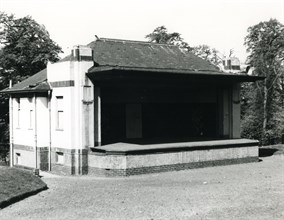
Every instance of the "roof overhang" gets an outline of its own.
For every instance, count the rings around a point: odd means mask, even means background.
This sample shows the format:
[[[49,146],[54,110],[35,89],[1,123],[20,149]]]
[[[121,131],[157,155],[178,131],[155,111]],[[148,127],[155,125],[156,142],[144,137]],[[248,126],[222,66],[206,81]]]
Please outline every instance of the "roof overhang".
[[[31,94],[38,93],[36,94],[42,93],[40,94],[47,93],[48,93],[48,91],[52,90],[50,86],[47,82],[42,82],[37,85],[31,85],[21,88],[22,87],[18,88],[17,89],[17,85],[11,88],[7,88],[1,91],[0,92],[0,93],[9,94]]]
[[[44,93],[46,93],[51,90],[31,90],[27,89],[17,90],[11,90],[5,89],[1,91],[0,92],[0,93],[7,94],[25,94],[29,93],[27,94],[42,93],[40,94]]]
[[[131,67],[109,66],[99,66],[90,68],[87,74],[90,79],[95,82],[100,83],[105,83],[114,81],[119,82],[126,81],[160,81],[173,81],[185,83],[191,81],[196,81],[200,82],[205,81],[214,83],[215,82],[233,83],[236,82],[253,82],[264,79],[266,77],[252,76],[245,74],[238,74],[228,73],[217,71],[188,70],[180,69],[165,69],[145,68],[139,67],[135,68]]]
[[[18,83],[14,85],[12,86],[14,87],[3,89],[5,90],[0,91],[0,93],[11,94],[20,94],[35,93],[39,94],[39,93],[43,94],[46,93],[52,89],[48,82],[47,81],[47,70],[46,68]]]

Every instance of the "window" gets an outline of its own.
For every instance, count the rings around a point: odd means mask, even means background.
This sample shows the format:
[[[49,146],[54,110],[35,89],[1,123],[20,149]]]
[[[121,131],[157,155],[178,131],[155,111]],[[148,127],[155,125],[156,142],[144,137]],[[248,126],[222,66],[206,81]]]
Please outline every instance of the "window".
[[[27,113],[28,113],[27,117],[28,123],[27,125],[29,130],[33,129],[33,121],[34,123],[33,117],[34,119],[33,112],[33,97],[28,97],[28,101],[29,109]]]
[[[56,163],[60,164],[64,164],[64,156],[63,152],[56,152]]]
[[[33,112],[32,108],[29,112],[29,129],[32,129],[33,127]]]
[[[20,110],[21,112],[20,98],[16,98],[17,106],[17,125],[18,129],[20,126]]]
[[[21,165],[21,154],[20,153],[16,153],[16,159],[15,157],[16,161],[15,159],[16,165]]]
[[[56,129],[61,130],[63,130],[63,126],[64,120],[63,121],[64,116],[63,105],[63,96],[57,96],[56,99],[56,110],[57,108],[56,113],[57,114],[56,117],[57,122],[56,125]]]

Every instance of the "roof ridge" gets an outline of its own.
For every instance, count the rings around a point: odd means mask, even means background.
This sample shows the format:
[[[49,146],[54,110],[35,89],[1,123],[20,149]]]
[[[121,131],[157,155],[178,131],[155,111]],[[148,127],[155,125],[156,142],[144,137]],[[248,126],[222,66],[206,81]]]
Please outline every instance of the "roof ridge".
[[[192,69],[180,68],[176,68],[170,67],[172,68],[162,67],[151,67],[135,66],[130,66],[114,65],[104,64],[97,67],[107,67],[122,68],[126,68],[141,69],[145,69],[145,70],[149,69],[166,70],[175,70],[188,71],[201,72],[208,71],[213,72],[226,73],[224,72],[223,72],[217,69],[216,70],[200,69]]]
[[[131,40],[123,39],[107,38],[100,38],[95,41],[102,41],[107,42],[105,41],[118,42],[122,43],[124,42],[131,43],[142,44],[157,45],[162,45],[174,47],[178,47],[176,45],[172,45],[164,43],[157,43],[145,41]]]

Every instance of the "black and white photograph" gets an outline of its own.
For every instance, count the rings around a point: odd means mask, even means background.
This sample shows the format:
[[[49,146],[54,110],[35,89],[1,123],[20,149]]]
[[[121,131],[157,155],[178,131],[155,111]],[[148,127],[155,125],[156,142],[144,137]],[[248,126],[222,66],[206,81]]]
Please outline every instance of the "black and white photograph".
[[[90,219],[111,220],[247,220],[284,220],[284,0],[0,0],[0,220],[7,220],[66,220]]]

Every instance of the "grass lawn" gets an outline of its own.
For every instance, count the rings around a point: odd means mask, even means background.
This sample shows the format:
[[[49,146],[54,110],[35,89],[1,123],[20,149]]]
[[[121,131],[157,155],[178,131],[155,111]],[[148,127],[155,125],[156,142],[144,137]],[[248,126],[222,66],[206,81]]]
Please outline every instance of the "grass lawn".
[[[0,209],[14,202],[36,193],[42,190],[47,189],[47,185],[38,177],[34,175],[33,175],[31,171],[24,170],[22,169],[12,168],[4,166],[0,166]]]
[[[184,219],[201,220],[210,219],[223,220],[227,219],[238,220],[248,219],[252,220],[267,219],[284,220],[283,178],[284,174],[284,155],[275,155],[269,156],[275,149],[265,154],[259,162],[193,169],[121,178],[106,178],[90,176],[58,176],[42,172],[43,179],[48,185],[49,189],[14,204],[0,211],[0,220],[47,219],[83,219],[127,220],[140,219]],[[272,145],[271,150],[276,148]]]

